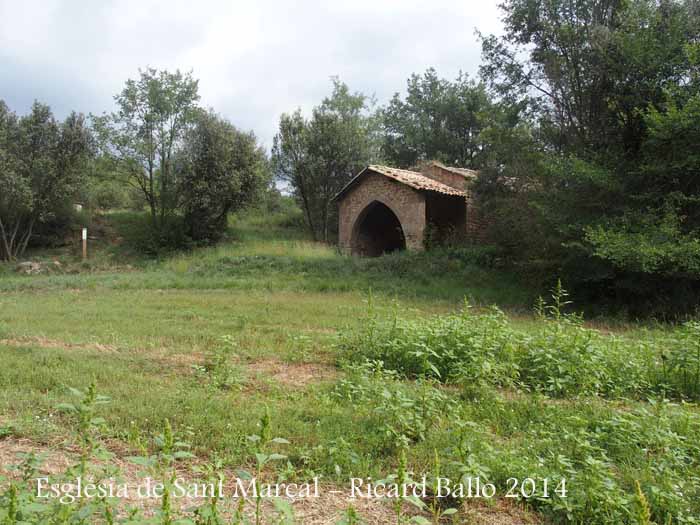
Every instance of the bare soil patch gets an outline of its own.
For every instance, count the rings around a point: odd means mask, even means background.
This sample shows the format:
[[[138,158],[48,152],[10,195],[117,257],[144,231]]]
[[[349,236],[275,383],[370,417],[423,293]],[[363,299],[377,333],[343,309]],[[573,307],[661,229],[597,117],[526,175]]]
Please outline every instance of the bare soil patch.
[[[203,352],[170,352],[165,348],[146,349],[120,348],[113,345],[98,343],[74,343],[38,336],[24,336],[20,337],[0,339],[0,345],[24,348],[33,348],[52,349],[72,351],[91,351],[105,353],[132,352],[165,364],[189,369],[194,365],[203,363],[205,359]]]
[[[113,346],[99,343],[71,343],[39,336],[23,336],[23,337],[0,339],[0,345],[20,347],[28,347],[49,348],[71,350],[90,350],[102,352],[118,352],[117,348]]]
[[[333,379],[337,377],[338,371],[333,367],[329,365],[320,363],[288,363],[272,359],[266,359],[252,362],[246,365],[248,371],[254,374],[258,374],[270,379],[282,385],[297,388],[302,388],[311,384]]]

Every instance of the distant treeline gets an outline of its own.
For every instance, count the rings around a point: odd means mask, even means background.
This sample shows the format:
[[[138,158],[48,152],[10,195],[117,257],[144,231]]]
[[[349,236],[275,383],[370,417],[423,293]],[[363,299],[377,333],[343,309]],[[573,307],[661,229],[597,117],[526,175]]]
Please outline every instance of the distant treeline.
[[[138,80],[128,80],[123,90],[115,97],[117,112],[88,118],[73,112],[63,123],[57,122],[48,107],[36,101],[28,115],[19,117],[0,102],[0,260],[11,260],[22,256],[28,246],[60,242],[75,220],[76,203],[91,208],[131,208],[149,211],[149,230],[139,245],[146,252],[156,252],[164,247],[178,247],[218,241],[227,227],[228,214],[252,202],[272,185],[267,155],[252,133],[240,131],[224,118],[199,106],[198,82],[189,74],[148,69],[139,72]]]

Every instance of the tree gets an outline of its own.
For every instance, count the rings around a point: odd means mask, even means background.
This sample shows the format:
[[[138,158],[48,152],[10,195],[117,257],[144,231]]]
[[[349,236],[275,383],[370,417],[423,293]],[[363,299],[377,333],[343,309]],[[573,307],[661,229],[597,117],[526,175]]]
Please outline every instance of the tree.
[[[673,98],[680,109],[698,92],[691,50],[700,38],[700,20],[695,2],[676,0],[507,0],[503,6],[506,31],[502,37],[484,37],[482,74],[502,105],[517,105],[524,109],[540,155],[524,182],[511,178],[505,181],[519,202],[528,201],[526,214],[544,235],[531,238],[530,260],[546,261],[547,270],[558,273],[570,283],[597,296],[626,297],[636,307],[649,305],[673,287],[699,290],[700,274],[679,271],[681,259],[689,270],[695,267],[697,233],[690,227],[696,185],[680,183],[693,180],[692,126],[684,126],[689,135],[668,132],[673,104],[669,104],[669,90],[683,94]],[[654,245],[647,261],[640,261],[644,247]],[[673,267],[673,285],[667,285]],[[667,253],[658,260],[659,250]]]
[[[647,133],[640,157],[640,164],[633,178],[638,189],[634,206],[628,206],[624,214],[601,221],[586,228],[586,240],[591,243],[597,256],[609,261],[616,267],[644,274],[659,274],[666,278],[676,279],[689,276],[700,280],[700,153],[697,146],[700,142],[700,91],[696,73],[694,78],[667,90],[667,102],[661,110],[651,106],[644,116]],[[687,47],[688,53],[698,54],[690,60],[695,67],[700,66],[700,44]]]
[[[319,228],[316,222],[317,196],[313,179],[312,162],[309,151],[309,141],[308,122],[302,115],[300,109],[291,114],[283,114],[280,118],[279,131],[273,140],[272,161],[274,173],[277,179],[289,185],[293,192],[303,211],[306,225],[316,240]]]
[[[407,95],[404,101],[397,92],[382,112],[384,135],[382,150],[384,156],[394,165],[407,168],[415,165],[422,160],[440,160],[450,165],[477,169],[481,163],[481,149],[478,136],[490,115],[491,101],[484,85],[469,79],[467,75],[461,73],[454,82],[438,78],[436,71],[430,68],[421,76],[414,74],[407,81]]]
[[[482,39],[484,61],[480,72],[498,94],[511,101],[527,99],[550,145],[559,152],[607,163],[633,161],[644,137],[643,117],[638,109],[663,102],[663,88],[670,81],[682,77],[688,65],[682,49],[697,30],[690,8],[691,2],[683,3],[672,0],[507,0],[503,5],[506,34],[500,38],[492,36]]]
[[[273,160],[274,172],[278,180],[288,183],[303,209],[308,228],[316,240],[329,241],[334,234],[334,228],[337,221],[336,211],[331,199],[351,178],[378,157],[378,122],[371,110],[371,102],[361,93],[350,93],[348,86],[334,78],[332,95],[312,110],[312,118],[307,121],[298,111],[290,115],[284,114],[280,119],[280,127],[273,144]]]
[[[184,137],[193,124],[198,111],[198,81],[193,78],[191,73],[161,71],[147,69],[139,71],[139,79],[128,79],[124,88],[115,98],[119,110],[113,114],[95,118],[95,127],[101,136],[105,153],[111,157],[128,184],[137,188],[143,193],[150,210],[152,225],[155,230],[159,230],[180,206],[173,165],[174,156]]]
[[[212,112],[201,112],[194,127],[186,134],[181,151],[177,154],[177,171],[179,193],[183,203],[184,222],[191,238],[199,242],[216,242],[226,230],[228,215],[251,203],[270,180],[268,162],[264,151],[258,144],[254,134],[241,132],[229,122]]]
[[[0,259],[12,260],[23,254],[38,227],[55,219],[57,213],[76,192],[85,173],[84,168],[92,152],[90,132],[85,125],[83,116],[72,112],[62,124],[56,121],[48,106],[35,102],[28,116],[18,118],[0,100],[0,186],[3,190],[0,196]]]

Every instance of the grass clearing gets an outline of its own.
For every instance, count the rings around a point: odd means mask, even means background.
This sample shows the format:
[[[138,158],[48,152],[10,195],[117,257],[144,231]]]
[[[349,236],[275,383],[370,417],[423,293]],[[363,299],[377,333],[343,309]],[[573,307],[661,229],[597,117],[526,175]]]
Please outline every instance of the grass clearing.
[[[60,260],[60,270],[32,276],[16,275],[9,265],[0,270],[0,447],[23,439],[39,447],[59,443],[82,443],[80,435],[92,435],[95,442],[118,443],[121,456],[155,457],[161,473],[194,465],[231,472],[255,467],[256,454],[286,456],[264,464],[263,478],[302,481],[318,475],[328,486],[347,486],[349,477],[401,476],[402,453],[413,475],[477,476],[498,486],[498,498],[492,501],[455,500],[457,522],[497,520],[605,523],[634,523],[646,504],[657,523],[698,523],[700,494],[700,413],[697,403],[694,330],[595,323],[603,332],[574,323],[545,321],[525,314],[535,294],[512,276],[474,264],[466,253],[401,254],[365,260],[344,257],[330,247],[311,243],[283,217],[247,216],[234,220],[230,243],[150,260],[134,258],[129,247],[114,241],[120,229],[139,222],[127,213],[108,217],[111,237],[101,239],[90,262],[83,264],[70,253],[43,254],[46,260]],[[72,388],[84,390],[92,383],[111,402],[91,408],[105,421],[80,432],[76,412],[56,407],[77,402]],[[556,488],[561,479],[568,479],[568,498],[521,498],[517,504],[504,497],[511,477],[536,480],[538,492],[545,478]],[[171,461],[163,440],[168,425],[194,456]],[[498,304],[508,315],[477,309],[472,318],[459,321],[465,295],[475,306]],[[423,511],[412,511],[405,501],[401,513],[431,518],[429,499]],[[339,508],[330,509],[325,522],[339,521]],[[290,443],[264,445],[266,434]]]

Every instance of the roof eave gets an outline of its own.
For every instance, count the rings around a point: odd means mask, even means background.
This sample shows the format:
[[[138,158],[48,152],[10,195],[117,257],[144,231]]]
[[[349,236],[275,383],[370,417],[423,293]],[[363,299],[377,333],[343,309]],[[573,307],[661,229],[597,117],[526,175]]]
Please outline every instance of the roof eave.
[[[339,200],[364,173],[370,170],[370,166],[367,166],[350,180],[346,185],[341,188],[331,200],[331,202],[335,202]]]

